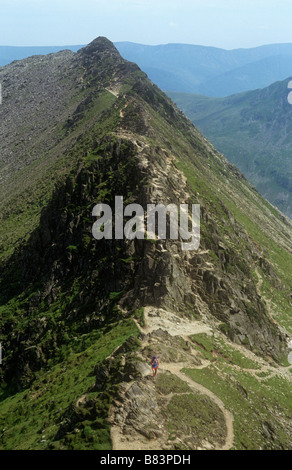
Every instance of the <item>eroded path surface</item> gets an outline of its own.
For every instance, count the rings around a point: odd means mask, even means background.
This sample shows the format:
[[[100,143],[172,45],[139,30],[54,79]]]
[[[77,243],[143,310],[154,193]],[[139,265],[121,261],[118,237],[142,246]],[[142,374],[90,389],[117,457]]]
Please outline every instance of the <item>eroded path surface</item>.
[[[185,382],[187,382],[191,389],[195,390],[204,395],[206,395],[212,400],[213,400],[223,413],[225,420],[227,432],[225,444],[221,448],[221,450],[227,450],[231,448],[233,444],[234,437],[233,424],[233,417],[231,413],[226,409],[222,401],[212,392],[203,386],[195,382],[189,377],[180,370],[184,367],[188,367],[190,365],[186,364],[170,363],[165,368]],[[220,450],[220,447],[216,450]],[[161,369],[164,370],[164,368]]]
[[[150,307],[145,307],[144,311],[145,321],[145,325],[142,329],[138,324],[138,326],[143,334],[148,334],[156,330],[161,329],[166,331],[172,336],[187,336],[195,334],[204,333],[211,334],[212,330],[209,326],[204,323],[200,321],[191,321],[187,319],[179,317],[174,313],[162,309],[158,309]]]
[[[225,407],[222,401],[211,391],[194,381],[181,371],[185,368],[203,368],[208,366],[210,362],[198,359],[197,354],[189,347],[184,350],[178,347],[181,343],[185,343],[189,346],[188,337],[195,334],[203,333],[212,335],[212,328],[202,321],[191,321],[166,310],[147,307],[144,310],[144,324],[142,328],[137,321],[141,334],[142,352],[140,358],[144,361],[151,356],[151,350],[159,351],[159,356],[164,357],[158,374],[170,373],[188,386],[189,392],[204,397],[214,404],[218,409],[218,414],[222,414],[221,419],[225,424],[224,435],[219,436],[218,441],[208,442],[208,435],[200,445],[194,441],[192,448],[205,449],[227,450],[232,447],[234,438],[233,425],[233,416]],[[155,450],[170,449],[169,434],[159,421],[158,408],[168,402],[175,395],[183,395],[181,392],[169,393],[167,397],[157,398],[155,383],[157,379],[153,379],[149,363],[141,362],[141,372],[143,376],[140,384],[133,382],[126,385],[119,402],[113,407],[111,412],[112,428],[111,433],[114,450]]]
[[[232,342],[220,332],[215,320],[204,318],[200,320],[191,320],[185,317],[179,317],[175,312],[145,306],[143,326],[136,322],[141,333],[139,340],[142,346],[136,357],[141,378],[124,384],[124,388],[111,410],[112,436],[113,448],[117,450],[171,450],[176,449],[227,450],[235,447],[234,424],[233,407],[228,410],[228,403],[221,400],[225,398],[216,394],[216,386],[211,390],[191,378],[191,371],[202,370],[197,376],[215,371],[224,383],[225,377],[221,367],[222,362],[215,363],[225,351],[230,351],[224,366],[230,368],[230,372],[247,374],[257,380],[258,384],[274,377],[291,382],[291,373],[288,367],[280,366],[255,354],[243,346]],[[209,338],[209,344],[219,345],[214,355],[203,354],[192,336],[197,334],[201,338]],[[150,363],[151,357],[154,353],[160,357],[160,366],[157,377],[153,379]],[[175,416],[180,428],[176,434]],[[233,362],[227,362],[235,354]],[[220,353],[220,345],[223,347]]]

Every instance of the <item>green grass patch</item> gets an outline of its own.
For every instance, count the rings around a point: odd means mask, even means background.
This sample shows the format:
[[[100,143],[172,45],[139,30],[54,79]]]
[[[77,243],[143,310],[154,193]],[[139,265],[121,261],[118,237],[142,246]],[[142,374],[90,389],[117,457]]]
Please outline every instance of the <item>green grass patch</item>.
[[[164,395],[167,395],[171,393],[178,393],[176,394],[191,392],[191,390],[187,383],[183,381],[178,377],[168,372],[166,373],[159,373],[156,380],[155,385],[158,391]]]
[[[2,390],[2,399],[0,403],[0,431],[1,435],[0,444],[0,449],[11,450],[42,450],[54,448],[67,449],[98,449],[107,450],[111,448],[110,429],[107,419],[108,411],[111,401],[111,390],[101,392],[90,391],[95,383],[94,369],[100,363],[118,346],[122,344],[131,336],[138,337],[139,331],[133,320],[129,319],[111,325],[109,330],[100,335],[90,346],[80,353],[72,353],[65,361],[54,366],[49,371],[41,370],[38,374],[31,388],[5,399],[5,390]],[[86,399],[92,401],[92,410],[89,414],[87,407],[79,412],[84,414],[69,439],[56,440],[57,431],[64,422],[68,408],[74,407],[79,399],[88,392]]]
[[[226,344],[222,338],[216,338],[212,336],[203,333],[190,336],[197,349],[204,358],[213,362],[215,361],[220,362],[220,361],[225,362],[236,365],[244,369],[259,369],[260,366],[254,361],[248,358],[243,354],[230,346]]]
[[[290,383],[280,377],[277,376],[272,379],[268,379],[263,383],[247,372],[241,371],[231,370],[229,366],[221,363],[219,367],[211,366],[203,370],[185,369],[184,372],[195,381],[209,389],[221,399],[226,407],[234,416],[234,424],[235,438],[234,447],[239,450],[256,450],[265,449],[269,450],[284,449],[288,450],[291,437],[287,432],[285,421],[290,419],[291,415]],[[283,421],[276,419],[280,412]],[[270,431],[271,435],[267,435]]]
[[[206,438],[211,445],[223,444],[226,434],[226,428],[223,415],[221,411],[214,402],[207,397],[199,394],[189,393],[191,394],[177,395],[173,396],[163,411],[164,416],[167,421],[168,430],[169,434],[168,439],[172,444],[173,448],[193,449],[200,445]]]

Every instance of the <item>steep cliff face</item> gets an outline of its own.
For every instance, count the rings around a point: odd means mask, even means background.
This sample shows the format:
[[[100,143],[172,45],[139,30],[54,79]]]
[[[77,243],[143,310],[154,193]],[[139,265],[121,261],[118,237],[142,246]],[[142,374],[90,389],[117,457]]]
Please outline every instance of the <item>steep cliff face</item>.
[[[14,113],[15,96],[11,91],[19,88],[22,122],[28,122],[29,131],[22,130],[29,154],[24,170],[22,151],[13,149],[8,131],[5,145],[8,149],[3,166],[2,204],[1,333],[4,355],[1,372],[3,381],[2,407],[5,413],[11,408],[6,396],[11,394],[15,409],[25,402],[26,414],[34,402],[41,421],[29,431],[33,437],[25,443],[17,438],[16,422],[11,422],[10,431],[3,434],[3,448],[103,448],[128,446],[150,448],[223,448],[252,446],[252,439],[245,444],[238,429],[235,438],[230,410],[243,381],[238,372],[245,360],[248,369],[272,368],[275,374],[281,370],[281,380],[288,381],[289,372],[281,365],[288,353],[291,270],[291,223],[259,196],[239,172],[214,149],[173,104],[135,65],[124,61],[107,38],[98,38],[76,54],[64,52],[44,57],[43,64],[33,58],[5,67],[1,71],[7,82],[7,113]],[[182,251],[182,240],[96,240],[92,235],[92,209],[97,202],[105,202],[113,208],[116,195],[123,196],[124,204],[137,203],[146,208],[148,204],[201,204],[201,240],[198,250]],[[199,387],[200,377],[183,379],[182,366],[196,373],[204,367],[212,374],[214,362],[218,365],[219,381],[234,377],[234,395],[228,404],[218,397],[210,384]],[[271,401],[271,410],[267,416],[261,406],[258,415],[260,426],[272,419],[277,439],[269,437],[267,447],[287,448],[290,437],[281,437],[287,413],[287,404],[283,398],[281,419],[276,418],[273,398],[263,393],[262,403]],[[196,424],[186,421],[188,439],[182,439],[182,429],[177,429],[172,441],[167,432],[181,406],[175,400],[187,392],[186,403],[194,412],[205,399],[206,414],[200,415]],[[167,367],[156,385],[148,377],[147,361],[155,350]],[[158,406],[162,427],[155,432],[152,410]],[[45,93],[26,99],[29,94],[43,86],[44,74],[48,75]],[[20,78],[8,86],[12,70],[16,66],[23,71]],[[254,395],[258,384],[253,374],[250,394]],[[132,400],[139,396],[142,404],[132,410]],[[258,431],[259,446],[265,445],[261,427]],[[218,430],[211,430],[207,422],[218,421]],[[221,370],[221,357],[232,367]],[[48,99],[56,91],[57,106]],[[40,445],[36,432],[46,433]],[[42,115],[38,106],[43,100],[46,111]],[[255,413],[256,402],[253,396],[250,413]],[[143,415],[147,421],[148,431],[142,429]],[[31,74],[36,82],[31,89]],[[170,409],[172,418],[166,419]]]

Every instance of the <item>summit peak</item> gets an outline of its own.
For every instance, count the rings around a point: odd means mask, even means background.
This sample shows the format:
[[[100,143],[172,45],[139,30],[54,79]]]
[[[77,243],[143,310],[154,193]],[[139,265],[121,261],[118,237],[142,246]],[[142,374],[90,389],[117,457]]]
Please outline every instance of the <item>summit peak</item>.
[[[119,52],[111,41],[105,37],[101,36],[99,36],[88,44],[88,45],[81,49],[80,50],[79,52],[83,54],[108,53],[113,53],[119,55]]]

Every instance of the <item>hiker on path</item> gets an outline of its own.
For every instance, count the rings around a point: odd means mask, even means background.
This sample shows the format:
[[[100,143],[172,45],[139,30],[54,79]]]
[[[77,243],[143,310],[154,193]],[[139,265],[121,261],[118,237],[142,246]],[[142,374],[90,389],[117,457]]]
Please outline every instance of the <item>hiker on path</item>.
[[[151,362],[153,374],[153,377],[156,377],[157,372],[159,365],[159,361],[157,356],[152,356],[152,360]]]

